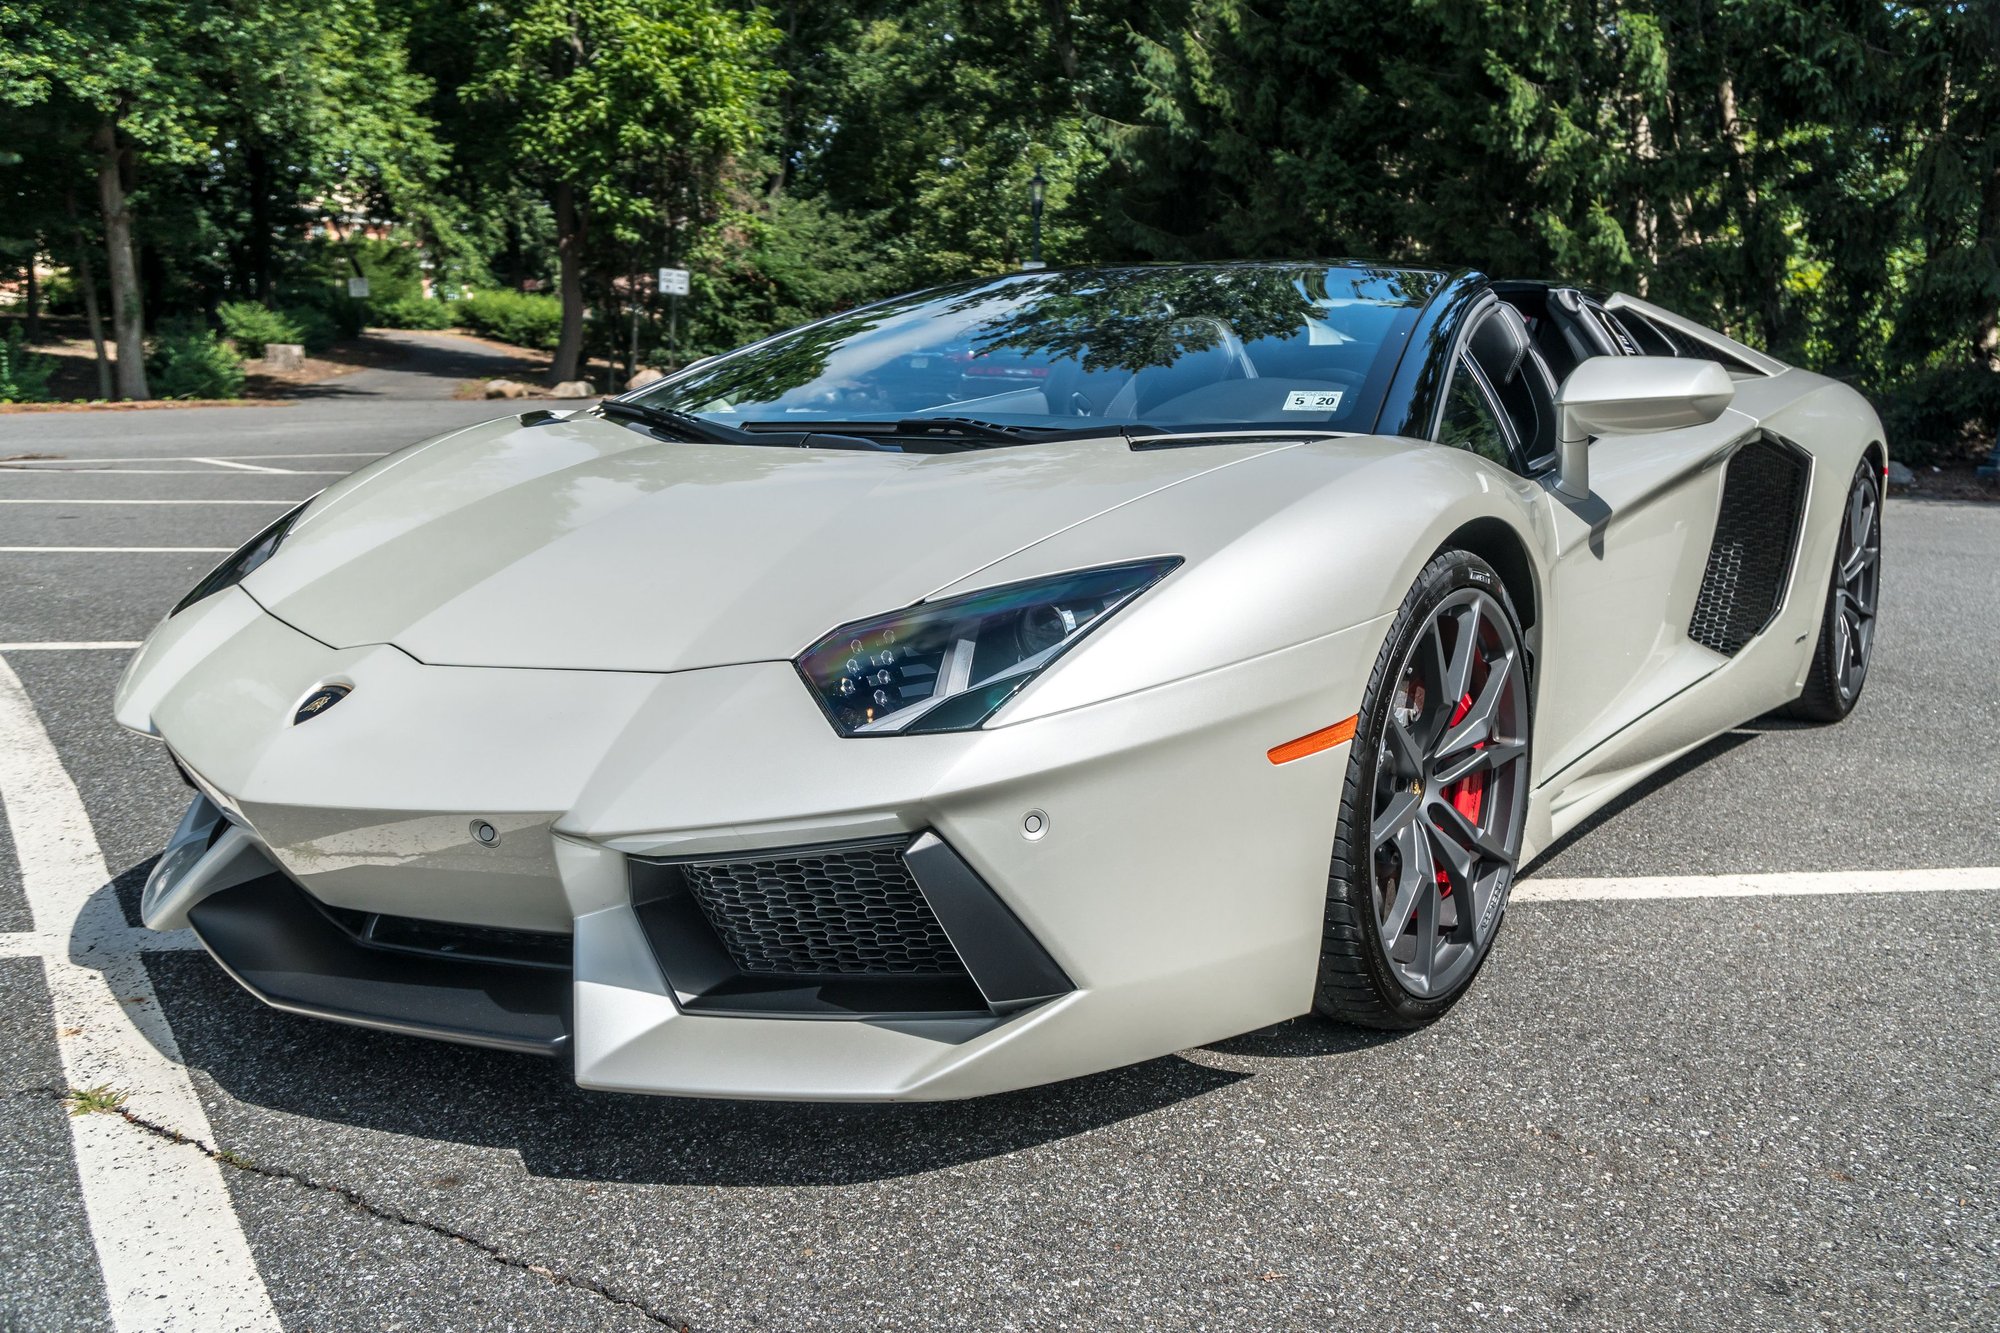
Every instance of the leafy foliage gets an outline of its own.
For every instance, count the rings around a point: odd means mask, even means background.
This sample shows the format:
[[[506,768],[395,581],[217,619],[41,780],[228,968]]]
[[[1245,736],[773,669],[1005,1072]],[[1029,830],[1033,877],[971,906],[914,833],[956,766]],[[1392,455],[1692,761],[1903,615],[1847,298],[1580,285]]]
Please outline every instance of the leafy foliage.
[[[440,330],[452,327],[456,321],[452,307],[446,303],[417,295],[384,302],[371,300],[369,304],[370,323],[380,327],[415,330]]]
[[[99,289],[111,292],[112,229],[97,207],[105,127],[130,200],[149,322],[240,301],[316,310],[344,334],[362,323],[345,278],[368,276],[375,319],[436,320],[426,297],[542,285],[567,297],[567,339],[510,317],[504,337],[622,360],[682,360],[901,290],[1015,267],[1035,251],[1029,181],[1045,178],[1040,251],[1052,264],[1351,254],[1571,279],[1652,297],[1806,366],[1849,379],[1885,405],[1898,454],[1914,461],[1983,453],[2000,423],[2000,3],[1973,0],[1094,0],[788,0],[761,8],[731,0],[136,0],[118,6],[0,0],[0,140],[20,162],[0,170],[0,256],[98,254]],[[649,276],[661,264],[691,269],[693,293],[676,306],[657,295]]]
[[[193,321],[173,321],[163,328],[148,351],[148,373],[156,393],[161,397],[179,399],[227,399],[240,397],[246,379],[238,354],[213,331]]]
[[[223,303],[216,312],[224,335],[234,342],[239,354],[247,358],[261,358],[270,343],[299,343],[303,340],[300,328],[283,313],[255,301]]]
[[[0,402],[38,402],[50,399],[49,382],[57,366],[55,359],[28,349],[23,328],[11,322],[4,335],[0,335]]]
[[[562,311],[559,300],[549,296],[499,290],[477,293],[453,303],[451,309],[460,325],[474,332],[514,345],[547,350],[555,347],[561,331]]]

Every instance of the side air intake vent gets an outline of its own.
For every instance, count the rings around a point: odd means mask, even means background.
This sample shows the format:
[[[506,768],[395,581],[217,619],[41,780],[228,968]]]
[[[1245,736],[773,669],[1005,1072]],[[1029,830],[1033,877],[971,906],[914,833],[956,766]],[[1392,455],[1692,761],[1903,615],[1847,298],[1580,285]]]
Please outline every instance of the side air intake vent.
[[[1727,462],[1716,532],[1688,632],[1691,639],[1720,654],[1731,657],[1770,623],[1779,609],[1797,545],[1807,488],[1808,464],[1803,455],[1766,437],[1745,445]]]

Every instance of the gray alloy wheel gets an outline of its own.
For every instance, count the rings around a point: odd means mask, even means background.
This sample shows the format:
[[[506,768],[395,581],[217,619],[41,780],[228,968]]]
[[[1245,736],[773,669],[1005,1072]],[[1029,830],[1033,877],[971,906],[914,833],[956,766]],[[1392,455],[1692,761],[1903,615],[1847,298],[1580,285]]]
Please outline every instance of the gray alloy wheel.
[[[1526,798],[1525,673],[1510,619],[1489,592],[1458,589],[1431,613],[1400,674],[1377,759],[1372,826],[1378,935],[1393,973],[1411,994],[1429,999],[1449,992],[1466,979],[1489,942],[1518,862]]]
[[[1428,567],[1402,608],[1364,701],[1330,883],[1327,938],[1323,951],[1318,1009],[1329,1016],[1374,1026],[1414,1027],[1441,1015],[1473,979],[1497,931],[1521,853],[1529,792],[1530,705],[1527,661],[1514,612],[1491,566],[1465,552],[1447,552]]]
[[[1882,499],[1877,470],[1872,462],[1865,459],[1852,479],[1837,541],[1821,636],[1803,693],[1786,711],[1793,716],[1821,722],[1839,721],[1851,711],[1860,695],[1869,670],[1880,603]]]
[[[1851,489],[1840,540],[1834,586],[1835,644],[1832,684],[1849,708],[1858,697],[1869,666],[1879,594],[1880,564],[1880,498],[1872,478],[1865,472],[1857,477]]]

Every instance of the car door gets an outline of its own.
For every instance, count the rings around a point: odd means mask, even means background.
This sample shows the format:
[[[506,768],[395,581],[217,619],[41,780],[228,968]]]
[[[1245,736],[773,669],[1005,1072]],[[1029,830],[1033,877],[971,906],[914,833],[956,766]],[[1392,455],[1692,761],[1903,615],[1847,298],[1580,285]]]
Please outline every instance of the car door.
[[[1693,643],[1687,635],[1714,534],[1725,460],[1736,444],[1754,432],[1755,421],[1732,409],[1710,424],[1648,434],[1598,437],[1590,446],[1590,496],[1578,501],[1557,491],[1552,468],[1542,479],[1546,526],[1552,541],[1547,623],[1544,628],[1537,725],[1537,784],[1557,786],[1551,810],[1559,817],[1570,788],[1580,800],[1588,794],[1587,778],[1648,762],[1660,755],[1606,742],[1722,665],[1725,659]]]
[[[1725,459],[1756,425],[1742,413],[1728,412],[1711,425],[1640,435],[1599,437],[1591,446],[1591,495],[1578,502],[1555,486],[1556,385],[1534,336],[1517,307],[1495,303],[1468,315],[1434,438],[1473,451],[1538,482],[1547,583],[1544,612],[1531,637],[1537,657],[1535,785],[1550,791],[1552,814],[1604,787],[1592,780],[1660,757],[1631,726],[1725,662],[1686,636],[1714,534]],[[1638,355],[1638,348],[1595,303],[1573,292],[1549,291],[1544,316],[1562,315],[1598,354]],[[1488,419],[1497,419],[1506,443],[1501,449]]]

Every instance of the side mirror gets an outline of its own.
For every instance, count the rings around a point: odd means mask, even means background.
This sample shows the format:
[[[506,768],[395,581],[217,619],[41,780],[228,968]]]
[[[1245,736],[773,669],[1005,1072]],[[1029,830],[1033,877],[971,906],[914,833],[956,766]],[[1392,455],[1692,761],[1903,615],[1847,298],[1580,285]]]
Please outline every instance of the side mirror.
[[[1594,435],[1656,432],[1710,423],[1718,419],[1734,400],[1734,384],[1725,368],[1713,361],[1667,357],[1600,356],[1584,360],[1566,379],[1555,397],[1560,423],[1557,489],[1576,499],[1589,498],[1588,445]]]

